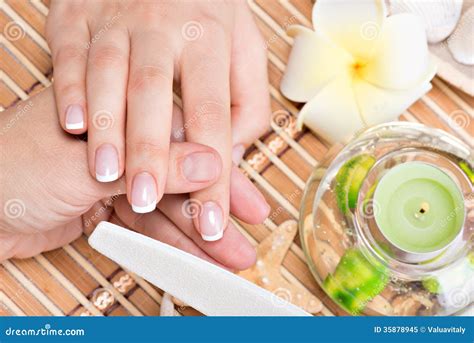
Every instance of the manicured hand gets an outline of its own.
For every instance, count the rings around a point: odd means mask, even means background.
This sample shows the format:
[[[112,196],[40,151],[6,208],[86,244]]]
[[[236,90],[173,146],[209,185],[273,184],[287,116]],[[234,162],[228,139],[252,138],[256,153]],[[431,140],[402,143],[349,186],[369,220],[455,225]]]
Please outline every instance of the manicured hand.
[[[173,81],[180,85],[184,112],[184,134],[187,141],[204,144],[215,149],[220,155],[222,162],[222,173],[216,183],[205,189],[195,192],[191,196],[202,204],[201,215],[195,219],[195,226],[206,240],[218,240],[228,224],[232,152],[237,159],[243,154],[244,148],[268,128],[270,115],[266,68],[266,50],[248,7],[243,1],[75,1],[58,0],[52,1],[47,26],[47,36],[52,50],[54,70],[54,86],[61,126],[73,135],[88,131],[88,161],[91,174],[98,180],[104,182],[116,180],[126,171],[127,198],[136,213],[151,212],[163,195],[167,177],[173,101]]]
[[[86,143],[71,136],[65,135],[55,120],[55,105],[52,90],[48,89],[28,101],[6,111],[0,117],[0,127],[4,128],[0,137],[0,146],[9,148],[1,149],[0,170],[0,261],[10,257],[26,257],[67,244],[76,238],[90,226],[90,220],[107,220],[114,203],[108,199],[125,193],[125,183],[123,179],[109,183],[100,183],[90,176],[86,163],[87,148]],[[211,148],[200,144],[184,142],[171,143],[167,183],[165,187],[165,193],[186,193],[210,186],[219,176],[222,168],[219,154]],[[195,183],[194,174],[203,175],[210,166],[216,173],[206,180],[202,179]],[[214,157],[212,163],[201,157],[208,154]]]

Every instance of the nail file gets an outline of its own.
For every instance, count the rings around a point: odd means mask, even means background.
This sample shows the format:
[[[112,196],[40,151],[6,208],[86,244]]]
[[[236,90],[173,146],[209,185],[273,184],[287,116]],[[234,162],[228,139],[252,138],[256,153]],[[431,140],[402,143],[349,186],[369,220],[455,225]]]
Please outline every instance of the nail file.
[[[89,244],[96,250],[122,266],[128,269],[201,312],[209,316],[311,316],[307,312],[248,281],[232,273],[206,261],[168,245],[132,231],[107,222],[101,222],[89,238]]]

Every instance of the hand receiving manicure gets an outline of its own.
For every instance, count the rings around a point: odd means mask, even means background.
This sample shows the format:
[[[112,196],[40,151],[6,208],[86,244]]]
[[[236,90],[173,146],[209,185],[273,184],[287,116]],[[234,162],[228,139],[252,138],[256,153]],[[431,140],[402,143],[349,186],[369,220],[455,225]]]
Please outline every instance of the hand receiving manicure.
[[[180,84],[184,113],[180,133],[189,142],[204,144],[216,150],[222,162],[222,171],[212,186],[192,192],[191,197],[202,204],[201,215],[193,222],[204,239],[213,241],[221,238],[228,223],[232,158],[239,161],[248,145],[268,129],[270,113],[265,46],[246,3],[238,1],[197,1],[193,2],[124,0],[119,2],[88,0],[80,2],[61,0],[52,0],[47,23],[47,37],[52,51],[54,71],[54,86],[60,122],[65,130],[73,134],[88,132],[88,161],[90,172],[100,182],[116,181],[125,171],[128,199],[134,211],[140,213],[151,212],[165,193],[171,156],[170,137],[172,125],[173,80]],[[211,177],[215,171],[201,167],[214,156],[203,155],[195,160],[190,159],[184,162],[184,170],[198,181]]]

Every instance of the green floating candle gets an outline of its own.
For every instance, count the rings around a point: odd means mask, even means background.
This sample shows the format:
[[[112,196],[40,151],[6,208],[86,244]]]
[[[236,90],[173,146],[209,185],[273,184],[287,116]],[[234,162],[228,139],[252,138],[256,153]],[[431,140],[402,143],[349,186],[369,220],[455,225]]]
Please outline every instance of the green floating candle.
[[[380,180],[376,187],[373,199],[379,210],[374,213],[376,222],[380,230],[388,241],[400,249],[412,253],[426,253],[438,251],[451,243],[463,227],[464,219],[464,201],[460,189],[450,176],[438,168],[422,162],[408,162],[396,166],[388,171]]]

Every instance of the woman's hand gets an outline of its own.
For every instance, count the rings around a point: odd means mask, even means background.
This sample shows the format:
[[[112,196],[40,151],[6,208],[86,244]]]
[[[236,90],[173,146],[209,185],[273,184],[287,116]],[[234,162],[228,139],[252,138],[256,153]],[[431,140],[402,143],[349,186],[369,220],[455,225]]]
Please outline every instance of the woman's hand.
[[[98,221],[110,219],[114,201],[126,190],[123,180],[111,183],[100,183],[93,179],[88,172],[86,162],[86,143],[71,136],[65,135],[53,119],[56,115],[54,98],[51,89],[47,89],[38,95],[2,113],[0,125],[3,129],[0,135],[1,157],[0,172],[1,205],[0,220],[0,261],[12,257],[22,258],[32,256],[40,252],[57,248],[75,239],[83,232],[92,230]],[[219,155],[210,148],[198,144],[174,142],[171,146],[171,158],[168,171],[169,175],[165,191],[180,193],[194,191],[212,184],[218,176],[220,166]],[[190,219],[183,214],[183,199],[171,201],[165,198],[161,204],[163,212],[175,223],[176,230],[182,231],[205,251],[210,247],[209,255],[228,268],[242,268],[253,261],[253,249],[245,239],[232,228],[225,235],[223,248],[240,252],[231,258],[226,253],[214,255],[212,251],[220,249],[221,242],[211,243],[198,242],[195,232],[189,233]],[[231,211],[240,219],[249,223],[261,223],[268,214],[268,205],[249,180],[234,167],[231,188]],[[214,168],[217,174],[206,181],[194,182],[188,178],[185,163],[187,157],[205,152],[216,156]],[[202,168],[208,168],[209,164],[195,163],[191,174],[203,174]],[[175,241],[171,235],[167,236],[167,242],[185,248],[189,245],[181,246],[180,232]],[[181,114],[177,108],[173,122],[179,125]],[[177,217],[178,206],[181,210],[182,219]]]
[[[216,183],[209,187],[193,193],[192,197],[203,204],[201,215],[195,219],[195,224],[202,236],[209,240],[220,239],[228,222],[230,181],[232,165],[232,151],[237,159],[243,154],[245,146],[261,135],[269,126],[269,104],[266,67],[266,51],[249,9],[243,1],[81,1],[52,1],[47,26],[47,36],[52,50],[54,70],[54,86],[61,125],[68,132],[78,134],[88,131],[88,160],[91,174],[100,181],[114,181],[126,171],[126,184],[128,200],[135,211],[141,213],[153,210],[165,191],[168,168],[173,96],[173,80],[180,84],[184,111],[184,133],[187,141],[207,145],[218,151],[222,160],[222,172]],[[139,196],[144,193],[149,194],[145,199]]]

